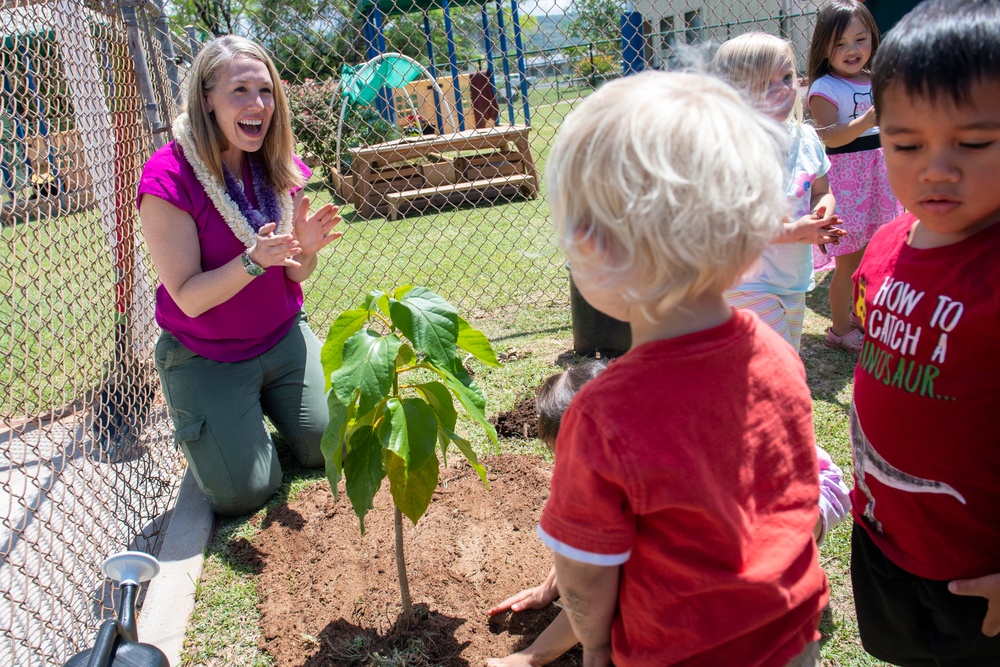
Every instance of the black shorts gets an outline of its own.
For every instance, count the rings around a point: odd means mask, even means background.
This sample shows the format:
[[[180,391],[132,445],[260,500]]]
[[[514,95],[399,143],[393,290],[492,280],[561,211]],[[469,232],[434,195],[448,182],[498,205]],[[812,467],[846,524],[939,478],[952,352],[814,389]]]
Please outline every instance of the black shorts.
[[[894,564],[884,555],[861,526],[854,524],[852,539],[851,575],[858,624],[863,647],[869,654],[886,662],[906,667],[1000,667],[1000,636],[986,637],[980,629],[989,604],[985,598],[961,596],[950,593],[947,588],[948,581],[936,581],[913,575]]]

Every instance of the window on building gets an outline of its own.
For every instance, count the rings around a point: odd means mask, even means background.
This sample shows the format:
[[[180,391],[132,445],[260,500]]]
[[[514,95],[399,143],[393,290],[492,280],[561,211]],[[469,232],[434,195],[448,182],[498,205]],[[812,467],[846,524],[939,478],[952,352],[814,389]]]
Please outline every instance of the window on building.
[[[702,42],[702,34],[703,22],[701,14],[701,10],[687,11],[684,16],[685,20],[685,42],[688,44],[698,44]]]
[[[668,58],[673,52],[673,45],[675,44],[676,36],[674,32],[674,16],[668,16],[660,19],[659,27],[660,39],[660,50],[661,58]]]

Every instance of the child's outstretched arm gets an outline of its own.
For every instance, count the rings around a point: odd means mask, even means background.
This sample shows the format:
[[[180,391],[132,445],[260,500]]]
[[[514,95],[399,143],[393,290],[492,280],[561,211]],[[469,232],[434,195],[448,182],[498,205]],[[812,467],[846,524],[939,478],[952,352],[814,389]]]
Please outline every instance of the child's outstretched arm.
[[[985,597],[988,601],[988,609],[982,625],[982,633],[990,638],[1000,634],[1000,573],[997,573],[974,579],[956,580],[949,583],[949,591],[957,595]]]
[[[810,201],[812,213],[797,220],[784,223],[784,231],[773,243],[800,243],[824,245],[839,243],[840,238],[846,235],[845,231],[837,226],[841,222],[834,212],[835,208],[835,201],[829,187],[828,178],[824,175],[816,179],[813,183]]]
[[[556,575],[555,570],[553,566],[542,585],[523,590],[500,603],[489,611],[487,615],[492,616],[507,611],[519,612],[528,609],[539,609],[546,606],[560,595],[556,583]]]
[[[503,658],[494,658],[487,660],[486,667],[540,667],[554,661],[576,645],[578,641],[570,623],[568,613],[564,609],[527,649]]]
[[[846,145],[858,138],[863,132],[877,125],[875,106],[871,107],[862,115],[844,124],[838,123],[839,113],[837,106],[831,101],[820,95],[811,95],[808,101],[809,110],[815,124],[817,133],[827,146],[835,148]]]
[[[620,566],[600,566],[583,563],[555,553],[555,566],[559,589],[574,632],[584,648],[584,667],[604,667],[611,664],[612,649],[611,644],[611,624],[617,601]]]

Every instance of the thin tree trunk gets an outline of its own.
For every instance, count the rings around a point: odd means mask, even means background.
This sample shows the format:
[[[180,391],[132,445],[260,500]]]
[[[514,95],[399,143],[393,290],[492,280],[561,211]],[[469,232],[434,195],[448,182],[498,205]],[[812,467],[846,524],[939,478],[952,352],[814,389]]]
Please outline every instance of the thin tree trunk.
[[[399,508],[394,506],[395,549],[397,569],[403,610],[402,611],[402,616],[406,624],[411,623],[414,619],[414,613],[412,601],[409,590],[405,562],[402,527],[402,514]]]

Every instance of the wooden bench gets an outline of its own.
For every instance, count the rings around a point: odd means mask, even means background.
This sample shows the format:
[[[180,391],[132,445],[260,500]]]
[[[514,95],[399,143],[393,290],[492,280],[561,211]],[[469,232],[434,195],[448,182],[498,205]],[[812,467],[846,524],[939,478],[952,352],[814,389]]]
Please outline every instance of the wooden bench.
[[[517,188],[521,193],[528,197],[532,197],[536,194],[535,190],[536,186],[534,176],[526,174],[513,175],[473,181],[468,181],[446,186],[428,187],[385,194],[385,198],[388,203],[389,208],[387,217],[391,220],[396,220],[399,215],[399,207],[401,203],[457,192],[482,191],[490,189],[501,190],[506,187],[512,186]]]
[[[382,208],[390,219],[397,219],[403,204],[443,196],[449,199],[459,200],[463,194],[482,196],[489,192],[500,192],[514,188],[523,195],[534,198],[538,193],[537,175],[528,140],[529,127],[516,125],[467,130],[462,132],[407,138],[370,146],[350,149],[353,181],[352,200],[362,217],[372,217]],[[428,156],[452,152],[464,153],[470,151],[489,151],[491,155],[508,155],[507,169],[501,170],[515,172],[488,178],[475,178],[475,169],[465,169],[455,173],[455,182],[436,186],[413,187],[413,181],[405,183],[397,192],[383,186],[385,171],[391,171],[393,165],[420,160]]]

